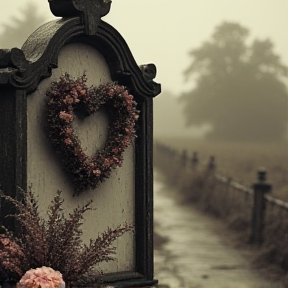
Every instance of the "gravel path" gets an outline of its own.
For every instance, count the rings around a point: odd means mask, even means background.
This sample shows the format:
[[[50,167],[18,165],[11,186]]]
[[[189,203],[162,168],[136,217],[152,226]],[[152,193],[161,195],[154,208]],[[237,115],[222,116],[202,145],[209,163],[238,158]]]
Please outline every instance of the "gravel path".
[[[231,245],[227,245],[227,240],[224,235],[228,233],[226,228],[219,220],[215,219],[189,207],[183,207],[176,203],[169,195],[168,188],[155,177],[154,191],[155,195],[154,205],[155,231],[168,240],[159,250],[155,249],[155,279],[158,279],[160,285],[169,285],[170,287],[193,288],[281,288],[282,286],[280,282],[265,280],[265,275],[261,275],[258,270],[253,269],[248,259],[239,251]]]

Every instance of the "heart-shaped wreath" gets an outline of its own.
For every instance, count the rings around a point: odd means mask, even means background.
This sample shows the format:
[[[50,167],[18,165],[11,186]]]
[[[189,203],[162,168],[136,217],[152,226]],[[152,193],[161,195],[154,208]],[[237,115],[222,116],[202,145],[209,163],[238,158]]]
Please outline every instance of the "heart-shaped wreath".
[[[126,148],[132,143],[136,136],[135,123],[139,117],[139,112],[136,108],[137,104],[124,86],[118,85],[114,83],[109,83],[96,87],[87,87],[87,78],[85,74],[81,77],[73,79],[67,73],[60,77],[60,81],[54,81],[46,94],[48,98],[47,107],[48,107],[47,122],[48,134],[54,148],[62,160],[65,170],[72,174],[76,195],[88,188],[96,189],[100,183],[110,176],[112,169],[122,166],[123,158],[123,154]],[[74,113],[79,110],[86,116],[96,113],[102,105],[106,108],[111,118],[111,123],[109,127],[107,139],[104,148],[99,150],[91,157],[86,154],[81,147],[80,142],[74,130],[72,123],[75,116]]]

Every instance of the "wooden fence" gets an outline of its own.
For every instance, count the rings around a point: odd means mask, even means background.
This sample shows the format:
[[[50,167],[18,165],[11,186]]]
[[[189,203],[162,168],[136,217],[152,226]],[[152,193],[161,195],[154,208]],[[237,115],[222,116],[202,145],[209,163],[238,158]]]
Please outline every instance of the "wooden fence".
[[[168,181],[177,183],[182,187],[186,197],[190,199],[197,199],[196,194],[198,193],[208,208],[220,216],[235,215],[239,225],[248,226],[250,243],[258,245],[263,244],[264,239],[266,243],[275,241],[275,235],[281,230],[281,234],[280,238],[286,237],[286,232],[288,225],[286,219],[288,215],[288,204],[271,196],[272,190],[272,186],[266,181],[267,174],[264,168],[259,168],[257,175],[257,181],[249,187],[236,182],[229,178],[217,173],[215,157],[211,156],[208,162],[204,165],[200,163],[198,154],[195,151],[190,157],[185,150],[180,152],[165,145],[157,143],[155,147],[154,157],[155,161],[155,166],[166,173]],[[196,181],[198,185],[194,186]]]

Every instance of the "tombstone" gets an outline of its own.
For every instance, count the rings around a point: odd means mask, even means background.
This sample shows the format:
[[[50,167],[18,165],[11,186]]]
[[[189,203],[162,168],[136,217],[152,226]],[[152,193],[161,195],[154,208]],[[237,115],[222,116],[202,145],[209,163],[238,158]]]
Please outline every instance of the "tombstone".
[[[160,93],[161,86],[152,80],[156,77],[156,67],[152,64],[138,66],[135,61],[125,41],[117,30],[101,19],[109,12],[111,4],[110,0],[49,0],[50,10],[56,17],[63,17],[45,24],[37,29],[27,40],[21,48],[0,49],[0,183],[4,193],[17,198],[17,186],[26,191],[30,185],[33,191],[39,195],[39,210],[44,216],[47,206],[53,198],[57,190],[62,190],[65,211],[70,211],[79,205],[85,204],[88,200],[93,199],[92,207],[96,209],[87,214],[83,228],[83,240],[87,242],[109,227],[114,227],[126,221],[135,225],[135,233],[126,234],[117,241],[116,261],[105,263],[100,266],[104,273],[103,281],[111,285],[151,286],[158,282],[153,277],[153,165],[152,153],[153,143],[153,98]],[[124,85],[134,97],[140,112],[137,122],[136,139],[123,153],[123,165],[112,170],[108,178],[96,188],[88,188],[76,195],[71,175],[64,170],[61,155],[57,155],[45,130],[47,123],[46,111],[47,93],[54,81],[58,81],[66,72],[73,78],[81,77],[85,72],[88,87],[116,81],[120,85]],[[105,107],[89,117],[76,116],[73,125],[85,153],[90,156],[98,150],[104,147],[108,136],[108,128],[113,120]],[[1,202],[1,221],[14,230],[14,222],[4,217],[11,212],[11,208],[7,203]]]

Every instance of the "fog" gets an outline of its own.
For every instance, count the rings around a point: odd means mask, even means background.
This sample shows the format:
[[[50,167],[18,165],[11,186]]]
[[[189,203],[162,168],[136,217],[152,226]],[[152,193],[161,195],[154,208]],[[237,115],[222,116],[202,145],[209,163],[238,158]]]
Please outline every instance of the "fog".
[[[274,45],[274,51],[281,59],[284,64],[288,64],[288,39],[283,32],[288,25],[288,19],[286,13],[288,9],[288,2],[284,0],[232,0],[185,0],[178,3],[171,0],[114,0],[109,14],[103,18],[120,32],[127,42],[138,64],[154,63],[157,67],[158,72],[155,81],[162,84],[163,93],[155,99],[155,135],[166,134],[201,137],[211,130],[211,124],[204,123],[196,125],[192,123],[188,129],[184,124],[186,120],[183,115],[183,106],[177,102],[175,110],[171,111],[171,98],[177,98],[183,93],[192,90],[195,85],[195,79],[190,79],[186,82],[183,74],[191,62],[190,51],[200,46],[206,41],[210,39],[215,27],[225,21],[238,23],[248,29],[250,33],[248,40],[257,39],[270,39]],[[47,1],[32,0],[28,1],[18,0],[0,1],[0,32],[4,30],[3,24],[13,25],[14,18],[21,18],[25,7],[24,3],[35,3],[39,8],[39,12],[48,21],[56,18],[50,13]],[[173,113],[173,123],[168,131],[165,113],[169,114]],[[11,48],[5,46],[5,42],[1,41],[2,48]],[[171,96],[166,101],[165,96],[169,92]],[[287,77],[283,81],[287,84]],[[157,107],[161,107],[161,113]]]

